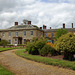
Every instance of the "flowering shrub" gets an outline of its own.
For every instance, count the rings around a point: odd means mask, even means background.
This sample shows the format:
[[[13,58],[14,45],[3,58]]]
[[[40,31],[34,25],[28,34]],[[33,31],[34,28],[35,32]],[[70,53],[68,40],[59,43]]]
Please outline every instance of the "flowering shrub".
[[[49,45],[54,48],[56,45],[49,42],[45,44]]]

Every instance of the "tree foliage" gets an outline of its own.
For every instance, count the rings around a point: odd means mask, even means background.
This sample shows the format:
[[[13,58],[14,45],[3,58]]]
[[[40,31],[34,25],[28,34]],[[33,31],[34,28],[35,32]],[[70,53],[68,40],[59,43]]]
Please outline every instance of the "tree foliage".
[[[55,38],[56,40],[63,35],[68,33],[69,32],[65,29],[61,28],[62,29],[58,29],[56,33],[56,37]]]
[[[68,33],[64,35],[59,38],[55,44],[56,44],[56,50],[61,51],[74,52],[75,52],[75,35],[72,33]]]
[[[8,43],[8,41],[6,40],[1,40],[0,42],[0,46],[6,46]]]

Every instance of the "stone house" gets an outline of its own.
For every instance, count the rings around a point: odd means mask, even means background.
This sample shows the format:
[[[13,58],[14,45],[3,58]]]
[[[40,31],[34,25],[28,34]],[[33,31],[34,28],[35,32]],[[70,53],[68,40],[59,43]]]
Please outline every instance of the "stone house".
[[[31,21],[27,21],[27,19],[25,25],[21,24],[22,25],[18,25],[18,21],[17,23],[16,21],[14,26],[7,29],[4,29],[0,30],[0,39],[3,39],[8,41],[10,45],[11,44],[24,44],[28,41],[31,41],[33,37],[37,37],[40,38],[38,37],[43,36],[43,30],[42,30],[36,26],[35,25],[31,25]]]
[[[10,45],[11,44],[24,44],[28,41],[31,41],[33,37],[38,37],[38,38],[42,36],[43,36],[53,43],[54,43],[54,39],[56,34],[56,31],[59,29],[52,29],[50,26],[50,29],[47,29],[45,25],[43,25],[43,29],[41,26],[40,28],[35,25],[33,25],[32,26],[31,21],[25,20],[23,20],[23,24],[19,25],[18,26],[18,22],[15,22],[14,26],[11,27],[7,29],[0,29],[0,40],[3,39],[8,41]],[[73,28],[73,22],[72,24],[72,28],[65,28],[65,24],[63,24],[63,28],[67,29],[69,32],[73,32],[75,35],[75,28]]]

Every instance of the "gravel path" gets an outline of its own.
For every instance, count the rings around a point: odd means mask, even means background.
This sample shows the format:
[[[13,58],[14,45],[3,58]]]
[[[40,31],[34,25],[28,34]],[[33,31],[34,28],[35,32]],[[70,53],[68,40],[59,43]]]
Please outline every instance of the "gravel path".
[[[42,63],[39,63],[25,59],[18,56],[13,52],[16,50],[9,50],[11,51],[0,52],[0,64],[1,64],[7,68],[11,71],[15,73],[17,75],[75,75],[75,71],[63,68],[61,68],[56,66],[46,65]]]

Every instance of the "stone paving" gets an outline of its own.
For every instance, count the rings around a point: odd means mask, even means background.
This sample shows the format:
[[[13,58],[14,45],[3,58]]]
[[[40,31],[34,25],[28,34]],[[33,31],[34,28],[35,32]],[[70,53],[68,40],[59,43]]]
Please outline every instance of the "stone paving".
[[[42,63],[38,63],[33,61],[22,58],[18,56],[13,52],[16,50],[12,50],[8,51],[0,52],[0,64],[4,66],[11,71],[17,75],[75,75],[75,71],[69,69],[61,68],[56,66],[46,65]]]

